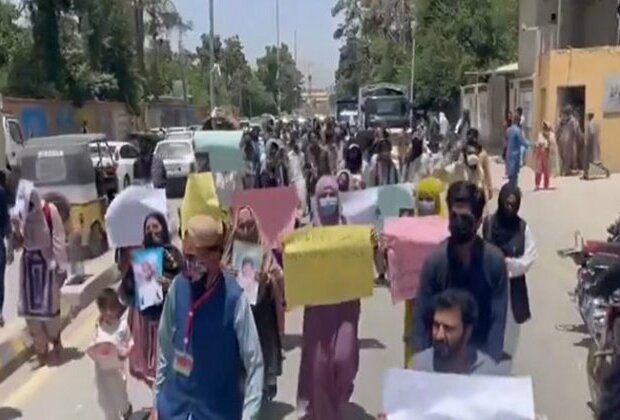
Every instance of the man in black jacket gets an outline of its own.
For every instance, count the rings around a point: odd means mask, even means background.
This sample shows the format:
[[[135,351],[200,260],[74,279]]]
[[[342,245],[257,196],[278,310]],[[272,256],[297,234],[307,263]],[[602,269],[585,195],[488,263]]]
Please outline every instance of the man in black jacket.
[[[471,338],[473,345],[499,362],[503,357],[504,336],[508,298],[508,276],[503,254],[498,248],[485,242],[477,235],[486,202],[483,192],[474,184],[464,181],[459,181],[450,185],[447,196],[450,221],[449,225],[450,237],[432,254],[427,258],[422,269],[420,289],[415,304],[413,346],[416,351],[423,351],[432,345],[429,318],[432,314],[432,301],[435,296],[448,288],[457,288],[469,291],[474,297],[479,309],[479,319]]]

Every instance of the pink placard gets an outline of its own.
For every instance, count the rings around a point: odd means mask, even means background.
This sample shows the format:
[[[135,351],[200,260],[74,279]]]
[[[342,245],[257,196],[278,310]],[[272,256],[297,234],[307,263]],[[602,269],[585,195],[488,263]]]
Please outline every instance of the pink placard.
[[[434,216],[421,217],[389,219],[385,222],[384,229],[385,246],[387,250],[388,264],[388,273],[390,280],[392,300],[394,303],[415,298],[418,292],[421,271],[425,260],[449,235],[447,220]]]
[[[296,190],[293,186],[283,187],[260,189],[253,189],[235,192],[232,202],[234,215],[236,215],[239,209],[246,206],[251,208],[256,216],[261,233],[266,241],[266,245],[270,247],[277,247],[283,236],[293,231],[296,217],[299,200]]]

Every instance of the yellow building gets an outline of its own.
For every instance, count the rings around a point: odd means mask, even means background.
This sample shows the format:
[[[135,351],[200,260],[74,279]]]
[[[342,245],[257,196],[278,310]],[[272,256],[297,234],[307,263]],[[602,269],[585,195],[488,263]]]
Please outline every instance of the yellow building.
[[[536,136],[544,120],[556,126],[560,113],[564,106],[570,105],[578,111],[583,128],[585,115],[591,111],[600,125],[600,142],[603,162],[614,172],[620,172],[620,47],[599,47],[594,48],[550,50],[540,56],[535,79],[536,98],[535,102],[536,120],[532,131]]]

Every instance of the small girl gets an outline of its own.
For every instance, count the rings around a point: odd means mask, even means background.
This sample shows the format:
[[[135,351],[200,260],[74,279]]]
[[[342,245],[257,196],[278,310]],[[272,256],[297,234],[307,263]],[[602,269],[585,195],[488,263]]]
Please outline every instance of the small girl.
[[[98,395],[98,402],[103,411],[106,420],[130,419],[132,412],[132,408],[128,398],[125,370],[126,366],[125,361],[134,343],[126,320],[123,316],[124,308],[115,289],[107,288],[97,297],[97,304],[100,314],[96,327],[96,335],[93,343],[89,348],[88,353],[95,362],[95,377]]]

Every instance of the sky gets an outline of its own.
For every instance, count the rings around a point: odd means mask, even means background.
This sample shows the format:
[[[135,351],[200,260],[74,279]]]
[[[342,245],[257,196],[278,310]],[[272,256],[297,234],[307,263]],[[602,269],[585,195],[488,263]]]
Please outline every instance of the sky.
[[[337,26],[337,20],[331,17],[331,9],[336,0],[280,0],[280,41],[288,45],[292,53],[294,43],[295,31],[297,31],[297,56],[298,68],[305,75],[312,74],[312,88],[325,88],[334,84],[334,72],[337,66],[339,43],[333,39],[333,33]],[[245,48],[246,57],[254,65],[257,58],[265,54],[265,46],[276,44],[276,0],[214,0],[215,18],[215,32],[224,38],[238,34]],[[191,20],[193,24],[193,32],[185,34],[184,43],[186,48],[193,49],[199,42],[201,33],[209,33],[209,0],[173,0],[179,12],[185,20]]]

